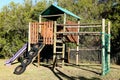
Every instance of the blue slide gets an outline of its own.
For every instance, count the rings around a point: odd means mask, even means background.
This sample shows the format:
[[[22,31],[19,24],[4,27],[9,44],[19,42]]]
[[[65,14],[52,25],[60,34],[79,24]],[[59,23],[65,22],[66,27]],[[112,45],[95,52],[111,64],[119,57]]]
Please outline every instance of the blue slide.
[[[27,48],[27,43],[25,44],[24,45],[14,56],[4,63],[7,65],[11,65],[11,63],[17,59],[22,53],[23,55],[23,53]]]

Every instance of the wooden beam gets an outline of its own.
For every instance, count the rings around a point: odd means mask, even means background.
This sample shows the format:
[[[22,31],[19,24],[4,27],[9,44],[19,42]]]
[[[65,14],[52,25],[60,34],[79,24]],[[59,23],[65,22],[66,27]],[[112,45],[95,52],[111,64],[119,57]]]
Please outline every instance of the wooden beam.
[[[57,30],[56,21],[54,21],[54,35],[53,33],[54,37],[53,50],[53,63],[55,63],[56,55],[56,36],[57,38],[56,33]],[[55,66],[54,64],[53,66]]]
[[[70,63],[70,48],[68,48],[68,63]]]
[[[105,75],[105,19],[102,19],[102,75]]]
[[[101,35],[101,32],[57,32],[57,34],[70,35]]]
[[[101,26],[102,25],[93,26],[95,25],[91,26],[66,26],[66,28],[100,28]]]
[[[111,47],[110,43],[111,43],[110,39],[111,39],[110,33],[111,35],[110,30],[111,24],[109,20],[108,25],[108,37],[109,35],[108,42],[108,68],[110,72],[110,56],[111,48],[110,50]]]
[[[49,17],[59,17],[63,15],[64,14],[58,14],[54,15],[46,15],[40,16],[44,18]]]
[[[29,26],[28,33],[28,51],[30,51],[31,47],[31,29],[30,31],[31,27],[31,22],[29,22]]]
[[[96,50],[101,51],[103,49],[95,49],[97,48],[92,49],[88,48],[84,49],[83,48],[79,48],[79,51],[98,51]],[[77,51],[77,49],[69,49],[73,51]]]
[[[64,66],[64,62],[65,54],[65,43],[63,43],[63,45],[62,56],[63,60],[62,58],[62,66]],[[67,20],[66,15],[66,14],[64,12],[64,24],[66,24],[66,18]],[[63,32],[65,32],[65,28],[66,26],[63,27]],[[65,38],[65,37],[66,36],[62,37]]]
[[[86,27],[84,26],[88,27],[90,26],[91,27],[101,27],[103,25],[101,24],[89,24],[85,23],[87,24],[57,24],[57,26],[71,26],[82,27]]]
[[[41,24],[40,26],[41,22],[42,19],[40,14],[39,19],[39,25],[38,32],[41,33]],[[37,59],[38,63],[38,68],[40,65],[40,52],[38,50],[38,59],[37,57],[38,61]],[[39,38],[40,40],[40,37]]]
[[[78,65],[79,58],[78,53],[79,55],[79,35],[78,36],[77,42],[77,46],[76,59],[76,65]],[[78,26],[78,31],[77,32],[79,33],[79,28]],[[78,21],[78,24],[80,24],[80,21]]]

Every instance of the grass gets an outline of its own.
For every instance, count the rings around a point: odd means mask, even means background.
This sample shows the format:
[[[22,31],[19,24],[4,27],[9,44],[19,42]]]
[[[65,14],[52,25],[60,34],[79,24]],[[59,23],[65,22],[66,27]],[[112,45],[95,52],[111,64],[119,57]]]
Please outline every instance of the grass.
[[[111,71],[107,75],[103,76],[100,75],[101,71],[101,66],[99,65],[81,65],[77,66],[73,65],[70,64],[65,66],[62,68],[57,67],[54,71],[49,68],[48,65],[40,66],[39,68],[31,64],[27,67],[25,72],[23,74],[19,75],[17,75],[13,74],[13,72],[15,68],[15,67],[19,65],[19,63],[9,66],[5,66],[4,63],[7,60],[1,59],[0,60],[0,80],[120,80],[120,66],[116,65],[112,65],[111,67]]]

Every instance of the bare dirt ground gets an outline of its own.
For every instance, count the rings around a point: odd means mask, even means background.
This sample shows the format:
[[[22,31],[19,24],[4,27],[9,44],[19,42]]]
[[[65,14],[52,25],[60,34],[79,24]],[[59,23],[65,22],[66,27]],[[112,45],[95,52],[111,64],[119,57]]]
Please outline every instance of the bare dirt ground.
[[[9,66],[5,66],[4,64],[6,60],[0,59],[0,80],[120,80],[120,66],[116,65],[111,65],[111,69],[109,73],[107,75],[103,76],[99,75],[101,74],[101,67],[100,65],[88,64],[82,64],[78,66],[76,66],[72,64],[65,65],[63,68],[58,67],[54,70],[52,70],[50,66],[45,64],[41,64],[43,65],[39,67],[34,66],[36,65],[31,64],[27,67],[25,72],[23,74],[19,75],[17,75],[13,74],[13,72],[15,68],[15,67],[19,65],[19,63],[17,63],[13,65]]]

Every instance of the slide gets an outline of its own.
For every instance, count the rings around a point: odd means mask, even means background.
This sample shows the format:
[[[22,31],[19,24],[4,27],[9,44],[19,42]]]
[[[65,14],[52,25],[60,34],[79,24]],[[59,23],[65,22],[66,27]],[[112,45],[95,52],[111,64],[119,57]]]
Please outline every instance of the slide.
[[[7,65],[11,65],[11,63],[17,59],[22,53],[23,55],[23,53],[27,48],[27,43],[14,55],[14,56],[4,63]]]

